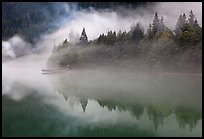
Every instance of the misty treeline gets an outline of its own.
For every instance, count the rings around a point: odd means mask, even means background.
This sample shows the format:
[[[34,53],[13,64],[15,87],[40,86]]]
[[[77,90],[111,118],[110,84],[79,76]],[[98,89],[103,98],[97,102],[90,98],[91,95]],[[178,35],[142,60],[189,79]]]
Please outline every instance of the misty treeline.
[[[26,41],[28,41],[32,43],[37,43],[35,42],[39,40],[41,34],[45,33],[46,32],[52,32],[52,31],[57,29],[60,25],[60,23],[56,23],[56,21],[68,16],[64,6],[60,3],[44,2],[4,2],[2,4],[2,37],[5,41],[6,40],[17,34],[24,37]]]
[[[174,30],[169,29],[165,24],[165,20],[162,15],[161,19],[156,12],[155,15],[146,32],[144,30],[143,25],[139,22],[131,28],[129,32],[119,30],[118,32],[110,31],[106,34],[101,34],[97,39],[88,41],[88,38],[84,28],[78,43],[74,44],[70,43],[67,39],[59,46],[54,46],[52,55],[49,59],[48,65],[52,65],[67,66],[75,67],[83,65],[88,66],[88,64],[98,64],[98,66],[105,64],[115,64],[119,66],[126,67],[148,69],[154,70],[158,70],[188,72],[201,72],[202,66],[202,29],[199,25],[197,20],[192,10],[191,9],[188,18],[185,13],[180,15],[176,24]]]
[[[91,7],[99,9],[116,9],[120,6],[124,8],[133,9],[140,6],[148,4],[147,2],[72,2],[36,2],[3,2],[2,5],[2,37],[5,41],[6,40],[10,38],[16,34],[18,34],[24,37],[26,41],[28,41],[32,43],[36,43],[36,42],[40,37],[41,34],[51,32],[57,29],[62,23],[57,22],[65,18],[71,18],[71,13],[77,9],[86,9],[90,7]],[[66,5],[67,7],[68,5],[68,11],[66,11],[67,9]]]

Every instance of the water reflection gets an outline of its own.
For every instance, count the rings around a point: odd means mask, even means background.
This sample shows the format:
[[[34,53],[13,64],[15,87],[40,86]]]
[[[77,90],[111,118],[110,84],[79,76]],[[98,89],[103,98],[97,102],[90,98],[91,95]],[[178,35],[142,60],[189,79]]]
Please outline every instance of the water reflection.
[[[81,99],[80,102],[81,105],[84,112],[85,112],[87,104],[88,104],[88,99]]]
[[[154,129],[157,130],[158,128],[158,126],[162,126],[163,124],[164,119],[168,117],[171,114],[175,114],[176,118],[178,124],[181,129],[185,129],[188,126],[192,132],[192,129],[196,127],[197,122],[202,119],[202,112],[195,109],[190,108],[186,107],[178,106],[176,108],[172,108],[164,106],[154,106],[150,105],[146,106],[139,103],[135,102],[135,104],[128,104],[126,105],[124,104],[111,101],[108,101],[96,100],[100,106],[101,108],[107,107],[108,111],[116,111],[117,108],[120,112],[123,111],[129,111],[132,116],[136,117],[137,120],[140,120],[140,117],[144,114],[144,110],[146,111],[150,121],[152,121],[154,125]],[[88,100],[89,99],[81,99],[80,102],[80,104],[84,112],[85,112],[87,106]]]
[[[70,87],[68,88],[59,89],[61,93],[65,96],[69,95],[79,97],[82,108],[85,113],[87,104],[89,99],[97,101],[100,107],[104,108],[105,107],[110,111],[127,111],[138,120],[144,116],[144,112],[146,112],[150,121],[152,122],[155,130],[157,130],[159,126],[162,127],[164,123],[163,121],[171,115],[175,115],[175,119],[181,130],[187,129],[187,127],[192,131],[196,126],[197,122],[202,119],[202,108],[201,104],[202,100],[202,85],[201,77],[194,76],[190,75],[165,75],[161,76],[144,74],[135,75],[129,74],[123,74],[113,73],[106,76],[92,73],[92,77],[87,78],[86,76],[90,76],[90,74],[85,73],[79,74],[73,74],[69,76],[69,79],[61,80],[60,83],[63,87],[64,82]],[[79,75],[83,76],[82,80],[77,80]],[[64,89],[68,90],[72,93],[64,93]],[[97,84],[98,79],[100,79],[100,84]],[[123,76],[126,78],[119,78]],[[94,86],[89,86],[93,84]],[[84,88],[81,90],[79,89]]]
[[[202,112],[196,109],[191,108],[187,107],[179,106],[175,107],[161,106],[156,106],[150,105],[146,106],[136,102],[133,104],[118,103],[113,101],[97,100],[96,100],[100,106],[101,108],[107,107],[108,111],[115,111],[117,108],[120,112],[123,111],[128,111],[138,120],[140,120],[140,117],[143,115],[144,111],[145,110],[146,110],[149,120],[153,122],[155,130],[159,129],[158,128],[158,126],[162,126],[164,118],[167,118],[171,113],[175,114],[176,118],[178,124],[181,129],[185,129],[188,126],[192,132],[192,129],[196,127],[197,122],[202,119]],[[84,112],[85,112],[88,101],[88,99],[81,99],[80,102],[82,108]]]
[[[136,75],[124,73],[114,73],[106,75],[102,72],[95,74],[77,72],[67,75],[44,76],[50,81],[52,87],[52,94],[50,89],[37,88],[18,81],[13,82],[9,82],[9,90],[6,78],[2,84],[3,98],[3,128],[4,133],[11,132],[18,133],[17,125],[20,124],[30,127],[29,122],[34,119],[39,129],[27,128],[31,130],[39,130],[39,135],[47,135],[51,127],[55,127],[54,135],[69,136],[120,136],[124,135],[133,136],[198,136],[202,135],[202,97],[202,78],[185,76],[181,77],[175,76],[164,76],[159,78],[145,74]],[[7,127],[9,121],[13,121],[13,128]],[[33,117],[27,117],[28,110]],[[20,117],[16,118],[12,117],[18,113]],[[169,134],[163,131],[169,131],[168,127],[172,132]],[[177,125],[179,129],[173,132],[173,128],[177,129]],[[9,96],[10,99],[4,96]],[[30,136],[33,133],[30,131]],[[7,117],[12,114],[13,116]],[[35,115],[39,113],[41,115]]]

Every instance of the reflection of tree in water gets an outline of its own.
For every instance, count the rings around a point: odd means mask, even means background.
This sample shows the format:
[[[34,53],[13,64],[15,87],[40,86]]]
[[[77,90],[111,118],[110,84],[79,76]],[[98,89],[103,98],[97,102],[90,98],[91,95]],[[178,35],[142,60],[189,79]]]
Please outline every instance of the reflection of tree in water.
[[[139,103],[131,104],[127,104],[111,101],[98,100],[98,104],[102,107],[104,108],[106,106],[110,112],[111,111],[116,110],[116,106],[117,107],[119,111],[130,111],[130,113],[138,119],[139,119],[142,114],[143,114],[144,110],[144,106],[143,106]]]
[[[144,106],[140,105],[142,104],[136,103],[138,104],[134,104],[131,108],[130,106],[130,109],[129,109],[132,115],[135,116],[137,116],[135,117],[139,120],[144,111]]]
[[[175,111],[176,117],[178,123],[180,128],[185,129],[188,124],[191,131],[192,131],[192,129],[196,127],[197,121],[201,119],[202,117],[202,112],[200,111],[187,108],[183,107],[177,107]]]
[[[87,104],[88,104],[88,99],[81,99],[80,101],[83,111],[85,112]]]
[[[147,109],[147,113],[149,117],[150,120],[153,121],[154,125],[154,127],[157,131],[159,125],[163,126],[161,125],[163,125],[163,121],[165,117],[167,117],[171,114],[172,110],[167,108],[163,109],[159,107],[148,106]]]
[[[173,107],[159,106],[152,106],[148,105],[147,107],[139,103],[131,104],[126,104],[118,102],[101,100],[97,100],[98,104],[102,107],[107,107],[109,111],[117,110],[116,109],[117,107],[119,111],[128,111],[139,120],[141,116],[144,112],[144,108],[146,108],[147,114],[150,120],[151,121],[153,122],[155,130],[157,130],[160,124],[162,127],[163,123],[163,120],[169,116],[170,114],[174,112],[174,108]],[[187,126],[185,125],[189,125],[189,127],[191,130],[196,127],[197,121],[201,119],[202,117],[202,113],[193,109],[189,109],[188,107],[185,108],[181,107],[177,107],[175,110],[176,119],[179,125],[179,127],[184,129]]]
[[[115,102],[111,101],[101,101],[99,100],[97,101],[100,106],[104,108],[106,106],[110,112],[111,111],[116,110],[116,106],[117,106]]]

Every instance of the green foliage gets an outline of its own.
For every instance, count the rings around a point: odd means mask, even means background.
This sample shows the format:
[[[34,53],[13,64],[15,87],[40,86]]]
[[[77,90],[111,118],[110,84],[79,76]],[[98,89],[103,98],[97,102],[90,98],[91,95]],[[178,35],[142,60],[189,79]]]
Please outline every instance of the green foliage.
[[[136,42],[134,43],[139,44],[140,40],[142,40],[144,37],[144,31],[142,26],[141,28],[141,26],[138,22],[136,26],[136,27],[133,28],[132,33],[132,38],[133,42]]]
[[[79,54],[77,53],[68,53],[64,55],[63,56],[63,57],[59,64],[60,66],[64,66],[71,65],[73,67],[78,65],[79,63],[80,65],[81,60]]]
[[[114,45],[117,41],[116,32],[114,31],[115,32],[109,31],[107,34],[107,35],[102,34],[102,36],[101,34],[97,40],[97,43],[100,44],[110,45]]]
[[[181,32],[176,34],[176,40],[180,45],[181,46],[191,45],[195,45],[201,41],[202,41],[202,31],[201,27],[197,26],[199,27],[192,27],[188,24],[186,24],[182,29],[181,27]]]
[[[48,33],[56,29],[59,25],[54,23],[62,17],[57,11],[62,9],[55,9],[54,3],[47,3],[27,2],[3,2],[2,5],[2,39],[7,39],[14,36],[16,34],[23,35],[27,42],[28,41],[32,43],[37,43],[35,42],[39,40],[41,34],[46,32],[47,33]]]
[[[178,107],[175,112],[176,114],[176,118],[180,127],[181,128],[185,129],[188,124],[189,126],[189,127],[191,130],[192,132],[192,129],[196,126],[197,122],[201,117],[201,113],[199,111],[195,110],[194,109],[194,113],[192,113],[189,111],[190,110],[183,107]]]
[[[136,58],[141,61],[144,66],[152,70],[154,69],[158,70],[163,69],[167,69],[171,67],[174,67],[179,69],[182,68],[187,70],[191,69],[191,70],[195,67],[202,67],[202,51],[202,28],[198,24],[196,19],[191,17],[189,20],[191,20],[191,22],[187,20],[185,14],[181,15],[180,16],[177,23],[176,28],[173,33],[172,30],[165,26],[163,16],[161,20],[156,12],[153,22],[149,26],[145,35],[142,25],[138,23],[134,26],[128,32],[119,30],[116,35],[116,31],[108,31],[107,34],[101,34],[97,39],[87,42],[87,47],[93,47],[99,49],[92,49],[92,52],[87,54],[82,54],[83,60],[81,61],[88,61],[94,58],[95,61],[103,59],[103,61],[110,61],[127,58]],[[65,65],[68,63],[66,59],[70,59],[72,63],[80,61],[78,56],[72,56],[66,55],[61,65]],[[55,49],[59,50],[63,50],[67,48],[67,45],[64,44]],[[82,31],[82,35],[85,34],[85,30]],[[76,61],[71,59],[77,59]]]
[[[176,41],[181,47],[184,46],[195,45],[200,42],[202,41],[202,29],[198,24],[197,19],[196,19],[194,14],[193,13],[191,9],[190,14],[188,20],[186,18],[185,14],[181,15],[180,16],[177,23],[175,32],[176,34],[175,39],[176,37]]]

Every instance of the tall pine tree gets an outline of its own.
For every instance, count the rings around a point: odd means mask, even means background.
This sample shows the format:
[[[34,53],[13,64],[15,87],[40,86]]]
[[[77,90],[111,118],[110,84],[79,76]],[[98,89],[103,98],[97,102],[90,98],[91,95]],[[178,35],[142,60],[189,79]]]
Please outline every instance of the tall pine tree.
[[[160,21],[157,13],[155,13],[155,14],[152,25],[152,31],[154,35],[158,32],[159,28]]]
[[[184,14],[179,16],[179,18],[175,27],[175,33],[178,34],[182,32],[182,30],[188,23],[186,19],[186,17],[185,12]]]
[[[88,38],[85,31],[85,28],[83,28],[80,39],[79,40],[81,44],[86,44],[88,42]]]
[[[163,16],[162,17],[159,24],[158,31],[159,32],[164,32],[165,30],[165,28]]]
[[[194,25],[195,21],[195,17],[191,9],[190,14],[188,20],[189,22],[189,24],[192,28]]]
[[[140,40],[144,38],[144,31],[142,26],[138,23],[137,22],[136,27],[134,27],[132,34],[132,38],[135,43],[137,44],[141,41]]]

